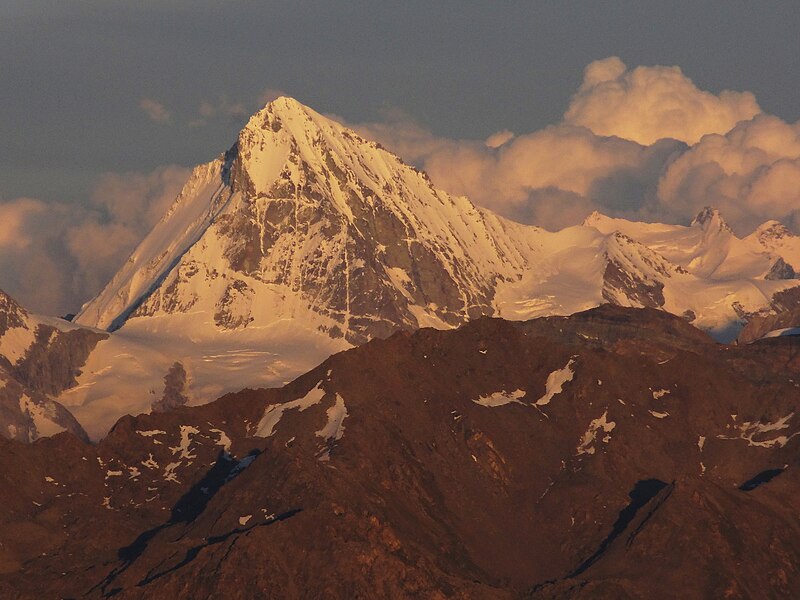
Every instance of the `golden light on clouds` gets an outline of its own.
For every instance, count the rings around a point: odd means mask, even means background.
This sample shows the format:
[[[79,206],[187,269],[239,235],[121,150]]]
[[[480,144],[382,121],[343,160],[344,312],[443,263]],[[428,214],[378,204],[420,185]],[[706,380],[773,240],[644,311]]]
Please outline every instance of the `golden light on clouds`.
[[[584,80],[564,116],[565,122],[586,127],[601,136],[616,136],[649,145],[663,138],[673,138],[691,144],[697,143],[704,135],[713,133],[724,134],[741,121],[750,119],[762,111],[751,92],[724,91],[717,95],[698,89],[690,79],[684,75],[679,67],[643,66],[630,69],[616,56],[590,63],[586,68]]]
[[[724,91],[717,95],[700,89],[676,66],[627,67],[618,57],[591,62],[585,69],[583,83],[572,98],[561,123],[516,136],[507,131],[492,135],[484,142],[438,138],[404,115],[387,122],[355,125],[363,135],[374,138],[427,171],[436,185],[510,217],[554,229],[577,223],[594,210],[620,217],[671,222],[688,222],[704,205],[716,205],[738,233],[748,233],[765,220],[778,219],[800,229],[800,139],[797,126],[762,112],[752,92]]]

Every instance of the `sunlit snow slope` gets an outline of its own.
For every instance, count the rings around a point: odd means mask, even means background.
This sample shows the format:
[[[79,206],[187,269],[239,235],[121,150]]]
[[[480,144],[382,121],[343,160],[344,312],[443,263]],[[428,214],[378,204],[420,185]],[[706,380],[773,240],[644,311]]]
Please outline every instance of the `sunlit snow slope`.
[[[190,403],[206,403],[220,394],[245,387],[280,384],[314,366],[331,353],[401,329],[453,327],[484,314],[520,320],[550,314],[568,314],[607,302],[628,306],[653,306],[683,315],[699,326],[723,332],[748,314],[768,307],[772,294],[798,282],[768,276],[786,276],[787,269],[773,268],[781,255],[788,266],[800,253],[788,235],[736,239],[714,211],[701,215],[692,227],[640,224],[594,215],[583,225],[553,232],[512,222],[435,188],[428,177],[386,150],[290,98],[278,98],[252,117],[230,150],[212,162],[196,168],[172,207],[105,289],[81,310],[76,323],[114,332],[90,357],[77,386],[60,397],[94,437],[102,435],[122,413],[146,411],[164,393],[164,375],[177,362],[186,374],[184,394]]]

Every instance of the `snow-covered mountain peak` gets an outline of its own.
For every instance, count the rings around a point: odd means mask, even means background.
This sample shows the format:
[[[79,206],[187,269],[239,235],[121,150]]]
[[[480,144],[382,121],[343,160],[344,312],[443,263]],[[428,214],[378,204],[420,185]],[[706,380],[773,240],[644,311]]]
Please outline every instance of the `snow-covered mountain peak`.
[[[28,312],[12,298],[0,289],[0,337],[8,330],[21,327],[27,327],[26,323],[28,318]]]
[[[690,225],[699,227],[705,231],[731,231],[731,229],[723,218],[719,210],[712,207],[706,206],[695,216]]]
[[[360,200],[348,191],[354,190],[361,200],[371,205],[379,196],[383,200],[397,200],[396,190],[410,185],[414,187],[432,187],[427,176],[406,165],[399,157],[382,149],[378,144],[364,139],[354,131],[289,97],[281,97],[271,102],[253,116],[240,133],[234,150],[235,157],[232,169],[232,184],[234,191],[239,191],[251,198],[287,196],[293,194],[305,195],[311,203],[329,202],[334,210],[343,214],[351,221],[360,210],[351,204]],[[309,193],[316,184],[329,188],[321,193]]]
[[[209,316],[195,319],[224,331],[263,326],[269,322],[315,315],[302,321],[316,330],[353,342],[425,325],[452,326],[479,315],[492,313],[495,282],[517,278],[535,251],[530,235],[539,229],[513,224],[477,208],[465,198],[455,197],[434,188],[428,177],[397,157],[345,127],[288,97],[270,102],[247,122],[231,151],[194,176],[165,219],[147,237],[108,287],[78,315],[77,322],[116,330],[131,318],[190,312]]]
[[[758,239],[762,241],[773,240],[778,240],[789,237],[795,237],[793,233],[783,224],[775,220],[769,220],[760,225],[754,232],[753,235]]]
[[[582,225],[589,227],[594,227],[600,229],[599,225],[605,223],[611,219],[605,215],[595,210],[588,216],[584,220]]]

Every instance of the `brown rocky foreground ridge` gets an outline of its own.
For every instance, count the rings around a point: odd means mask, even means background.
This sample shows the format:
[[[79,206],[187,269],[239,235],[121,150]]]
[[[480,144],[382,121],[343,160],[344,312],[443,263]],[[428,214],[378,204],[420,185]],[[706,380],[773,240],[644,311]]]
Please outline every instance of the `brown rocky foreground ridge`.
[[[577,315],[515,322],[484,318],[447,332],[429,329],[397,334],[336,355],[282,389],[241,391],[204,406],[121,419],[105,439],[93,446],[66,432],[29,445],[0,439],[0,598],[25,598],[767,598],[800,596],[800,434],[800,343],[797,338],[775,338],[740,347],[718,344],[680,318],[654,310],[604,306]]]

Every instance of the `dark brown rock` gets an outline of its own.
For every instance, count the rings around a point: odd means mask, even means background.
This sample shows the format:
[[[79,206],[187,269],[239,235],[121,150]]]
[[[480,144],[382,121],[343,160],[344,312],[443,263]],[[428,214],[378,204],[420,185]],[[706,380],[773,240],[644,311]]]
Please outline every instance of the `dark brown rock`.
[[[0,596],[10,598],[72,597],[159,598],[189,597],[262,598],[619,598],[794,597],[800,593],[800,526],[796,520],[800,458],[800,426],[793,420],[800,398],[795,382],[800,374],[800,345],[787,340],[741,347],[719,345],[681,319],[656,310],[604,307],[573,316],[515,323],[483,318],[454,331],[399,333],[334,356],[280,390],[245,390],[204,406],[123,418],[95,448],[64,434],[29,446],[0,441]],[[549,377],[569,365],[574,373],[546,403]],[[255,436],[268,406],[285,405],[279,421],[261,427],[268,437]],[[516,394],[509,404],[491,407],[474,402],[500,392]],[[341,428],[327,428],[346,406]],[[319,398],[300,411],[297,400]]]

